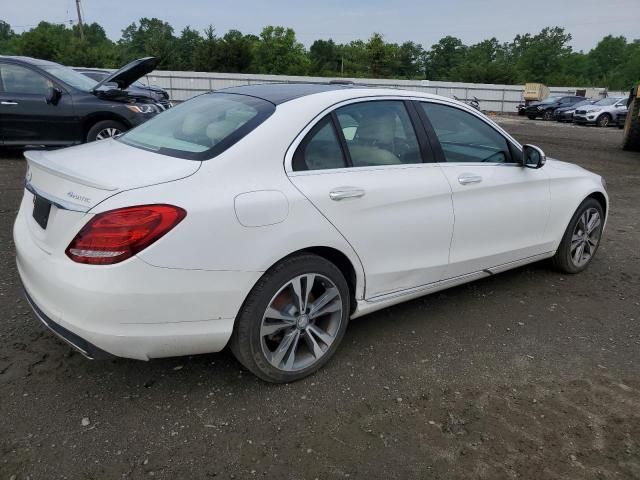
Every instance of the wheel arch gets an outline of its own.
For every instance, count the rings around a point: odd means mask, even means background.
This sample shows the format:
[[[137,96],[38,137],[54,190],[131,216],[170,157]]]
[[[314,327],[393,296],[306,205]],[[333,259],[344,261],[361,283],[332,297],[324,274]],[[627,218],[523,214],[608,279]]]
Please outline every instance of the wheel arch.
[[[608,215],[608,203],[607,199],[603,193],[598,191],[595,191],[587,196],[585,199],[592,198],[599,202],[602,208],[606,219]]]
[[[292,252],[284,257],[279,259],[268,268],[270,269],[282,261],[293,256],[304,254],[312,254],[320,257],[330,262],[338,268],[344,276],[347,282],[351,299],[351,314],[356,309],[359,291],[364,291],[364,285],[360,285],[359,281],[364,283],[364,272],[362,272],[360,280],[355,266],[351,259],[343,252],[333,247],[323,246],[310,246]]]

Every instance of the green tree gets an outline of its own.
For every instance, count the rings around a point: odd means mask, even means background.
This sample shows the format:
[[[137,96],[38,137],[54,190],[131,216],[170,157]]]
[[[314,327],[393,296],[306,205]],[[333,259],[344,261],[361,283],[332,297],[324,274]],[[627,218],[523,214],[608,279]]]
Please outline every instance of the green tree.
[[[510,47],[520,81],[537,82],[545,82],[553,74],[561,70],[563,58],[573,52],[569,44],[573,36],[565,32],[564,28],[558,27],[545,27],[541,32],[533,36],[529,34],[517,35]]]
[[[18,45],[21,54],[41,59],[54,61],[58,59],[62,50],[70,41],[72,37],[71,30],[67,29],[64,25],[54,24],[42,21],[36,27],[22,34],[19,39]]]
[[[467,48],[460,39],[450,36],[446,36],[440,40],[437,44],[433,45],[427,55],[426,69],[428,78],[434,80],[453,80],[451,73],[453,69],[461,65],[464,60],[466,49]]]
[[[231,30],[222,37],[219,52],[219,67],[220,71],[235,73],[241,73],[248,72],[254,60],[254,36],[244,36],[239,30]]]
[[[327,40],[316,40],[311,46],[309,50],[310,66],[310,73],[314,75],[327,76],[335,75],[341,72],[342,64],[342,57],[338,47],[332,39]]]
[[[156,18],[141,18],[138,24],[132,23],[122,31],[122,36],[118,44],[122,57],[123,63],[145,56],[154,56],[161,58],[160,67],[170,65],[172,61],[171,57],[173,52],[175,39],[173,32],[173,27],[168,23]]]
[[[202,40],[198,45],[194,53],[193,61],[194,67],[197,71],[202,71],[211,72],[218,71],[220,51],[220,41],[215,33],[215,28],[211,25],[204,30],[204,35]]]
[[[195,69],[195,65],[194,58],[197,51],[202,43],[203,39],[199,32],[187,26],[182,30],[180,36],[176,39],[170,66],[171,70],[186,71]]]
[[[295,75],[303,75],[308,73],[310,62],[303,45],[297,41],[294,30],[280,26],[267,26],[262,31],[260,35],[260,41],[257,48],[255,64],[259,73]]]

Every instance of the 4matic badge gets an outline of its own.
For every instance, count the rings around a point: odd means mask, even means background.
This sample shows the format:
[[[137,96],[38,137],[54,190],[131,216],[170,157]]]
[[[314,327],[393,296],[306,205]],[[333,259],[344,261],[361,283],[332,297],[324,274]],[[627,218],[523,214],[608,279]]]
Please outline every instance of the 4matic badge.
[[[91,199],[85,196],[83,196],[71,191],[69,191],[68,193],[67,191],[67,196],[73,199],[84,203],[89,204],[91,203]]]

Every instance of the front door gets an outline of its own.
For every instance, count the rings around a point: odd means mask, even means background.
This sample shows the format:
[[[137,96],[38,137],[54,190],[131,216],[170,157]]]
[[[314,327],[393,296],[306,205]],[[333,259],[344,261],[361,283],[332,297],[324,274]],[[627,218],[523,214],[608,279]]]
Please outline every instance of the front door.
[[[47,88],[54,85],[51,81],[35,70],[21,65],[0,62],[0,129],[5,144],[10,145],[38,144],[59,145],[71,143],[76,132],[69,124],[69,119],[73,117],[73,107],[70,95],[64,93],[56,105],[46,103]]]
[[[549,177],[544,169],[523,168],[516,157],[519,151],[502,133],[476,115],[453,106],[421,101],[420,106],[428,119],[427,128],[440,146],[437,153],[439,163],[452,188],[455,220],[450,256],[450,262],[445,277],[450,278],[521,260],[545,253],[548,249],[543,240],[550,209]]]
[[[451,190],[441,168],[436,163],[424,163],[425,146],[420,147],[412,120],[404,102],[392,100],[377,100],[350,104],[339,108],[316,124],[297,148],[289,174],[292,182],[338,230],[353,247],[363,264],[366,278],[365,297],[369,298],[435,282],[441,280],[447,266],[453,221]]]

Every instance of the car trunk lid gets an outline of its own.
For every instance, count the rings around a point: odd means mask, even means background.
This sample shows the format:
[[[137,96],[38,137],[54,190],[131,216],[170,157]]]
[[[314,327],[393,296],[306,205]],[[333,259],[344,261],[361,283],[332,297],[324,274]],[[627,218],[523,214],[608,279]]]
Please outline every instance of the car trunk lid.
[[[69,233],[75,234],[85,221],[85,216],[93,208],[106,199],[122,191],[178,180],[193,175],[199,168],[202,162],[175,158],[131,147],[113,139],[109,139],[90,144],[54,151],[25,151],[28,167],[25,182],[26,196],[32,196],[34,201],[22,207],[30,211],[21,213],[29,216],[28,222],[34,240],[45,252],[56,248],[59,241],[66,241]]]

